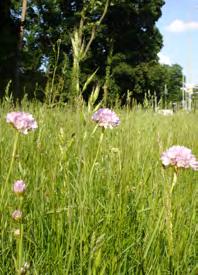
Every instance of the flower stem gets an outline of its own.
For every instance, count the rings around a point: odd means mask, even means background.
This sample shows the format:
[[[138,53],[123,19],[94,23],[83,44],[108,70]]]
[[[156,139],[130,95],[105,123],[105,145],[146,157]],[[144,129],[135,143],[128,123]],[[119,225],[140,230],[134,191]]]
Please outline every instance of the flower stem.
[[[171,188],[170,188],[169,184],[167,184],[166,191],[166,198],[165,203],[166,213],[167,231],[168,246],[169,260],[169,264],[170,272],[172,272],[173,268],[173,232],[172,215],[172,193],[177,181],[177,171],[175,170],[173,174],[173,176]]]
[[[19,136],[19,132],[16,132],[15,138],[14,142],[13,147],[11,158],[9,169],[7,174],[4,186],[2,189],[1,195],[1,199],[3,199],[7,186],[8,182],[10,178],[11,173],[14,161],[16,153],[18,141]]]
[[[20,228],[20,237],[17,241],[17,275],[20,275],[21,273],[22,264],[23,256],[23,224],[21,221]]]
[[[177,178],[177,171],[175,168],[173,175],[173,177],[171,189],[171,194],[172,194],[175,184],[176,186]]]
[[[20,220],[20,236],[18,240],[17,238],[17,252],[16,250],[17,256],[17,275],[20,275],[21,274],[21,270],[23,262],[23,220],[24,219]],[[22,209],[23,207],[23,197],[20,197],[20,199],[19,208]]]
[[[102,130],[99,141],[97,150],[94,161],[93,162],[90,172],[89,179],[89,183],[91,179],[91,178],[93,174],[94,169],[98,156],[100,149],[100,147],[102,143],[104,135],[104,130],[106,130],[102,128]]]

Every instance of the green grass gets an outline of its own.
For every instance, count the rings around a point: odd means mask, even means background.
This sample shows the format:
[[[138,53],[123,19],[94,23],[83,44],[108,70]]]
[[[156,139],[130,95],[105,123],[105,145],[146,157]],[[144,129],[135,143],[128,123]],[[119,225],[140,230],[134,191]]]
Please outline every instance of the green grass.
[[[11,213],[19,206],[19,200],[12,191],[12,186],[15,180],[22,179],[27,183],[27,189],[23,202],[23,224],[24,228],[23,245],[23,262],[30,263],[29,274],[94,274],[176,274],[197,274],[196,261],[196,220],[197,186],[198,173],[190,170],[180,171],[177,184],[174,189],[172,198],[173,228],[173,268],[170,272],[168,248],[168,239],[166,227],[166,215],[164,210],[164,201],[165,185],[172,180],[172,169],[163,170],[160,159],[160,154],[169,147],[176,144],[186,146],[192,149],[194,154],[198,156],[197,138],[198,134],[197,113],[188,114],[181,112],[173,116],[165,117],[151,112],[116,110],[121,119],[120,126],[112,130],[106,130],[102,144],[98,149],[101,132],[100,127],[93,133],[95,125],[90,118],[92,114],[73,110],[69,107],[60,108],[48,108],[44,105],[31,104],[24,106],[24,110],[33,114],[39,124],[39,128],[26,136],[20,134],[13,167],[5,194],[1,199],[0,214],[1,223],[0,254],[0,274],[15,274],[14,260],[17,256],[16,251],[16,239],[13,234],[13,230],[19,226],[12,220]],[[13,110],[5,104],[1,109],[0,126],[0,184],[3,189],[11,159],[13,143],[17,131],[5,122],[6,112]]]

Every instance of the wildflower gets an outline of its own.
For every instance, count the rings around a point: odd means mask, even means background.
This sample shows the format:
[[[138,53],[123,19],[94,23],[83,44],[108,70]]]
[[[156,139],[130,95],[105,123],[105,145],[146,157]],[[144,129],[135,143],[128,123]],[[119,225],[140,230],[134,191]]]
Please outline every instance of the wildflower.
[[[21,210],[15,210],[12,214],[12,218],[16,221],[18,221],[22,218],[22,214]]]
[[[14,183],[13,188],[13,190],[16,195],[23,195],[23,193],[24,193],[26,189],[26,185],[24,181],[22,180],[18,180]]]
[[[119,117],[116,114],[116,113],[107,108],[102,108],[93,114],[92,119],[94,121],[101,127],[107,128],[111,128],[111,129],[119,125],[120,121]]]
[[[24,112],[11,112],[7,114],[6,118],[6,122],[12,124],[14,128],[18,130],[21,133],[26,134],[24,135],[28,134],[28,132],[37,128],[38,128],[37,122],[35,120],[31,114]]]
[[[176,145],[178,146],[173,146],[171,147],[161,155],[162,164],[166,167],[170,166],[174,166],[176,168],[191,168],[194,170],[198,170],[198,161],[197,161],[195,156],[192,153],[190,149],[183,146]]]
[[[23,266],[21,267],[20,274],[26,274],[30,267],[30,264],[26,262],[25,262]]]
[[[20,237],[20,229],[15,229],[13,232],[13,233],[16,238]]]

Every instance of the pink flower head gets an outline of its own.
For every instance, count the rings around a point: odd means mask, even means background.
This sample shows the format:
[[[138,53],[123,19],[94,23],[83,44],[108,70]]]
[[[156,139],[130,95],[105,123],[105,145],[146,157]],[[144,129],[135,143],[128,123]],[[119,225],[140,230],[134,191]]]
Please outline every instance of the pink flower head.
[[[119,117],[116,114],[116,113],[107,108],[102,108],[93,114],[92,119],[94,121],[101,127],[107,128],[111,128],[111,129],[119,125],[120,121]]]
[[[30,131],[35,129],[38,128],[37,122],[35,120],[31,114],[24,112],[11,112],[7,114],[6,118],[6,122],[12,124],[14,128],[15,128],[20,132],[26,135]]]
[[[21,210],[15,210],[12,214],[12,218],[16,221],[20,220],[22,218],[22,214]]]
[[[16,195],[23,195],[23,193],[24,193],[26,189],[26,185],[24,181],[22,180],[18,180],[14,183],[13,188],[13,190]]]
[[[183,146],[179,146],[173,146],[171,147],[161,155],[162,164],[166,167],[171,166],[173,166],[177,168],[191,168],[194,170],[198,170],[198,162],[195,157],[192,153],[191,150]]]

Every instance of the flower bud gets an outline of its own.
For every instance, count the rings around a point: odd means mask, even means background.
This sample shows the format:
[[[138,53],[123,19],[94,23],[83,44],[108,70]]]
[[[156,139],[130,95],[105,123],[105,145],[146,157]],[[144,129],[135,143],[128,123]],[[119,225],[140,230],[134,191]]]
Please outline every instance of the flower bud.
[[[24,181],[22,180],[18,180],[14,183],[13,188],[13,190],[16,195],[23,195],[23,193],[24,193],[26,189],[26,185]]]
[[[16,221],[18,221],[22,219],[22,214],[21,210],[15,210],[12,214],[12,218]]]
[[[16,238],[20,237],[20,229],[18,228],[19,229],[15,229],[13,232],[13,233]]]

